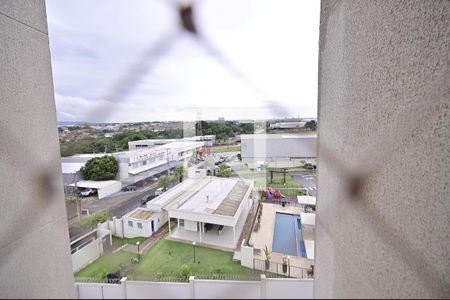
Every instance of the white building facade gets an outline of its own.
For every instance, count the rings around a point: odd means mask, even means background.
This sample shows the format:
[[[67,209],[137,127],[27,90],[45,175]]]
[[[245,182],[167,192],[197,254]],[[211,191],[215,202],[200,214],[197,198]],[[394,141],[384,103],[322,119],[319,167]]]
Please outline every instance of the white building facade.
[[[316,158],[317,154],[317,135],[313,134],[307,134],[303,135],[295,134],[252,134],[248,135],[241,135],[241,152],[242,162],[248,165],[249,167],[254,168],[262,164],[268,165],[272,167],[293,167],[301,165],[301,161]]]
[[[62,169],[63,173],[64,183],[66,185],[72,184],[75,179],[75,174],[77,174],[77,180],[80,180],[82,176],[79,170],[90,159],[107,155],[112,155],[118,160],[119,166],[119,170],[115,179],[122,182],[125,185],[134,184],[155,175],[159,174],[175,167],[180,164],[186,167],[195,164],[199,150],[201,150],[204,144],[203,142],[197,142],[186,141],[182,142],[173,142],[158,146],[150,147],[142,149],[126,151],[109,154],[105,153],[89,154],[82,154],[61,158]]]

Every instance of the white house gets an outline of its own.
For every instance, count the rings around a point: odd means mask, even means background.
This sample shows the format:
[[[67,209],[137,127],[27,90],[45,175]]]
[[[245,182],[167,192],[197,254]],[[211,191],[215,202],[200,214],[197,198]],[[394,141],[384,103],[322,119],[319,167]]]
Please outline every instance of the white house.
[[[173,218],[177,219],[177,229],[169,234],[172,238],[177,239],[200,242],[225,248],[234,249],[239,238],[249,211],[252,205],[251,192],[253,188],[253,181],[233,178],[227,178],[208,177],[195,180],[191,179],[186,181],[152,201],[147,203],[147,207],[151,209],[159,209],[166,212],[169,220]]]
[[[138,208],[122,218],[125,237],[150,236],[164,224],[171,219],[177,219],[177,229],[170,232],[170,238],[192,242],[194,241],[229,249],[234,249],[240,236],[249,211],[252,205],[251,192],[253,188],[253,181],[234,178],[204,177],[200,179],[187,179],[158,197],[147,203],[147,208]]]
[[[122,217],[123,225],[123,232],[124,236],[128,238],[141,237],[148,237],[158,230],[161,226],[167,222],[167,218],[164,218],[164,214],[158,213],[146,208],[138,208],[133,211]]]

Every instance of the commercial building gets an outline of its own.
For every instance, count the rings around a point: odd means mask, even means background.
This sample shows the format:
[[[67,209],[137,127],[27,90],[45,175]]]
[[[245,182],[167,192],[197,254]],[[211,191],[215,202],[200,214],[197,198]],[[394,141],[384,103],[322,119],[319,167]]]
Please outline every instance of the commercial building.
[[[261,165],[266,165],[276,167],[293,167],[301,165],[302,160],[316,158],[317,154],[317,135],[313,134],[297,135],[299,134],[251,134],[247,135],[243,134],[241,137],[241,152],[242,162],[246,164],[251,168],[255,168]]]
[[[306,122],[307,121],[302,121],[298,122],[283,122],[271,123],[270,125],[270,129],[289,129],[302,128],[305,126]]]
[[[197,156],[203,146],[203,142],[198,142],[185,141],[181,142],[171,142],[158,146],[150,147],[143,149],[119,152],[108,154],[103,153],[91,154],[82,154],[61,158],[61,162],[64,184],[67,185],[73,184],[77,173],[77,180],[82,180],[82,174],[78,171],[89,159],[106,155],[112,155],[118,160],[119,166],[119,170],[115,180],[121,181],[123,185],[135,184],[152,176],[160,174],[181,164],[187,168],[193,165],[197,162]]]
[[[154,147],[155,146],[164,145],[169,143],[186,141],[197,142],[203,142],[205,147],[211,147],[214,145],[216,137],[215,135],[205,135],[202,136],[185,137],[181,139],[149,139],[133,141],[128,142],[129,150],[134,150],[138,149]]]

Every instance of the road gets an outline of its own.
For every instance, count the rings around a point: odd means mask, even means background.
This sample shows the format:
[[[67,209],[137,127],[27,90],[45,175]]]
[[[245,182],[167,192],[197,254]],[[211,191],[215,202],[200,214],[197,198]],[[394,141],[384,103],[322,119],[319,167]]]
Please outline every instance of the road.
[[[296,182],[305,187],[312,196],[316,196],[317,192],[317,185],[316,176],[315,172],[307,171],[300,171],[296,172],[289,173],[294,179]]]
[[[159,187],[155,184],[151,188],[146,191],[141,193],[135,194],[132,196],[126,201],[120,203],[110,208],[110,215],[119,218],[131,211],[142,205],[141,200],[152,194],[154,194],[155,190]]]
[[[119,192],[115,194],[100,200],[95,197],[87,197],[82,199],[82,209],[87,209],[89,212],[89,214],[94,214],[98,212],[105,211],[110,212],[112,216],[115,216],[119,218],[128,212],[132,210],[141,205],[141,199],[153,193],[158,187],[156,182],[152,184],[133,192]]]

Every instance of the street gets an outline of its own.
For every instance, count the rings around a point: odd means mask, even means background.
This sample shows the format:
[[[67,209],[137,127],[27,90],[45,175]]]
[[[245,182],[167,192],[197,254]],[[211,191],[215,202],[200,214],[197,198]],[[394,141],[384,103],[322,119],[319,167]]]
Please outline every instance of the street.
[[[311,196],[316,196],[317,188],[316,177],[316,173],[311,171],[301,171],[297,172],[293,172],[289,174],[294,178],[295,181],[306,188]]]
[[[158,188],[157,183],[153,183],[145,187],[141,188],[136,191],[132,192],[119,192],[114,195],[105,198],[100,200],[95,197],[88,197],[81,200],[82,209],[87,209],[89,212],[89,214],[94,214],[98,212],[105,211],[110,212],[111,216],[115,216],[119,218],[128,212],[136,208],[141,205],[141,199],[155,192],[154,191]]]

